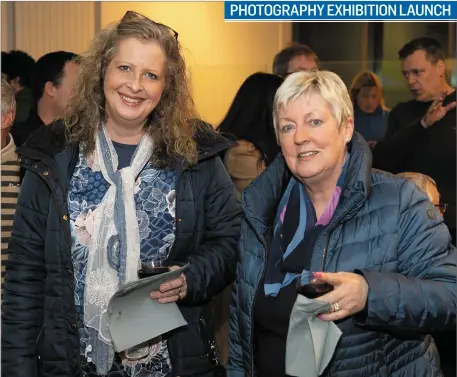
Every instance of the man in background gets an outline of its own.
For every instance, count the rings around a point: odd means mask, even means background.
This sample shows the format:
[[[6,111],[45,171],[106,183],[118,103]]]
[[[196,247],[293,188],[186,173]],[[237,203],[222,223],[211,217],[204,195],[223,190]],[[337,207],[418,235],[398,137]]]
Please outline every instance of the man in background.
[[[1,66],[2,76],[12,88],[14,90],[16,103],[16,112],[15,123],[26,121],[32,108],[34,107],[35,101],[32,94],[31,85],[31,80],[34,70],[35,60],[29,55],[26,52],[18,50],[14,50],[9,52],[2,52],[1,59]]]
[[[17,146],[19,146],[26,142],[29,136],[39,128],[44,125],[48,125],[58,118],[62,116],[64,111],[70,100],[71,94],[78,72],[77,55],[71,52],[61,51],[49,53],[41,57],[35,64],[35,72],[32,81],[33,96],[36,101],[36,105],[32,110],[27,120],[21,123],[16,123],[11,131]]]
[[[1,292],[3,292],[3,286],[5,270],[5,263],[7,256],[8,245],[19,191],[19,164],[14,141],[9,131],[15,118],[16,109],[16,105],[14,89],[8,84],[6,80],[2,79],[1,88],[1,179],[1,273]]]
[[[399,52],[403,74],[407,81],[413,99],[407,102],[399,104],[393,108],[389,116],[388,127],[384,141],[378,143],[373,151],[373,167],[395,173],[410,171],[421,173],[430,176],[436,183],[441,195],[441,201],[449,206],[444,216],[444,220],[450,231],[455,246],[456,239],[456,109],[456,90],[447,83],[445,59],[443,51],[438,41],[429,37],[421,37],[413,40],[404,45]]]
[[[401,62],[402,72],[406,79],[413,99],[405,103],[400,103],[392,109],[385,139],[377,144],[373,151],[373,167],[395,173],[408,171],[425,174],[434,180],[440,193],[440,205],[447,205],[444,220],[450,231],[454,246],[456,242],[456,104],[456,90],[447,82],[445,60],[443,50],[438,41],[429,37],[421,37],[407,43],[399,50],[399,58]],[[456,377],[456,332],[451,332],[434,334],[441,357],[442,369],[445,377]]]
[[[308,46],[299,44],[292,44],[292,45],[282,50],[275,56],[273,64],[273,73],[281,77],[285,78],[292,73],[300,71],[309,71],[318,69],[318,58],[316,53]]]

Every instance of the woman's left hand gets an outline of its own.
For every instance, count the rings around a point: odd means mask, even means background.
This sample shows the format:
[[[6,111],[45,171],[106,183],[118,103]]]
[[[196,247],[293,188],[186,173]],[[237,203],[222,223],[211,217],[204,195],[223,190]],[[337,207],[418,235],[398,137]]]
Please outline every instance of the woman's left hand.
[[[150,296],[152,299],[156,299],[159,303],[170,303],[178,301],[183,299],[187,294],[187,284],[185,275],[181,274],[178,278],[166,282],[161,285],[158,291],[151,292]],[[176,270],[180,268],[179,266],[171,266],[169,270]]]
[[[314,275],[319,281],[323,281],[331,284],[334,288],[332,291],[316,299],[316,300],[325,301],[332,305],[331,313],[318,315],[318,318],[325,321],[333,321],[340,320],[357,313],[363,310],[366,304],[369,288],[365,278],[360,274],[344,272],[332,273],[319,272]]]

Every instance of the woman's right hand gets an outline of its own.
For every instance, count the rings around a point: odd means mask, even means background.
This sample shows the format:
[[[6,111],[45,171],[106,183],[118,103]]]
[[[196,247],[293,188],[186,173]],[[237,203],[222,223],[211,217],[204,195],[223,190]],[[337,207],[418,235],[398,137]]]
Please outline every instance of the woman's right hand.
[[[327,314],[322,314],[317,317],[320,319],[326,321],[335,321],[343,319],[360,312],[365,308],[369,289],[368,284],[363,276],[355,273],[343,272],[332,273],[322,272],[317,272],[313,274],[319,280],[331,284],[334,288],[332,291],[316,299],[320,301],[325,301],[331,304],[332,308],[332,312]]]
[[[175,302],[181,300],[186,297],[187,293],[187,283],[185,275],[182,273],[178,278],[162,283],[158,291],[153,291],[150,295],[152,299],[156,299],[160,303],[170,303]],[[180,268],[179,266],[171,266],[169,270],[176,270]]]

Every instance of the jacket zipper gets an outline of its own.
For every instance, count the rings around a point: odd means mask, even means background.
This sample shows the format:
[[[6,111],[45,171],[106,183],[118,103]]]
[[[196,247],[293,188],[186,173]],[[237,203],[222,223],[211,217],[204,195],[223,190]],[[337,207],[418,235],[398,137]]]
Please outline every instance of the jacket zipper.
[[[322,264],[321,271],[323,272],[325,271],[325,267],[327,255],[329,242],[334,229],[332,229],[328,234],[326,237],[326,242],[323,249],[322,256]]]
[[[325,266],[328,253],[328,247],[331,235],[332,235],[334,231],[338,226],[342,224],[341,220],[345,218],[352,208],[352,206],[340,217],[340,221],[337,222],[334,227],[332,227],[327,236],[326,242],[323,250],[322,257],[323,258],[322,263],[322,269],[321,267],[322,272],[325,271]],[[357,194],[353,196],[352,202],[356,203],[359,199],[360,194]]]
[[[184,174],[189,168],[185,168],[185,169],[177,173],[176,185],[175,192],[176,190],[175,207],[176,205],[175,212],[175,220],[176,224],[175,233],[175,239],[170,251],[168,258],[168,260],[173,260],[177,251],[178,242],[180,233],[180,224],[182,220],[178,215],[180,214],[180,208],[178,196],[178,190],[180,189],[180,185],[182,178]],[[190,186],[192,191],[192,179],[189,177]],[[188,257],[189,263],[192,258]]]
[[[167,259],[172,261],[172,258],[176,252],[179,237],[180,231],[180,224],[181,220],[178,216],[179,212],[179,204],[178,195],[179,183],[181,179],[179,176],[176,182],[176,188],[175,209],[175,221],[176,225],[175,232],[175,239]]]
[[[36,339],[36,344],[37,346],[39,342],[43,332],[45,324],[44,325],[44,321],[41,327],[38,335]]]

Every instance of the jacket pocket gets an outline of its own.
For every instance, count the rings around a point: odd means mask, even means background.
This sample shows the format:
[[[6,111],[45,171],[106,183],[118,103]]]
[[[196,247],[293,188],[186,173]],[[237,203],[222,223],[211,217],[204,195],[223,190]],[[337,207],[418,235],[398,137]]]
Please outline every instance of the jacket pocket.
[[[210,373],[213,369],[213,365],[210,358],[210,348],[208,342],[207,330],[205,322],[200,319],[203,318],[203,307],[187,307],[181,306],[180,309],[188,325],[177,329],[171,332],[168,338],[168,347],[174,376],[190,376]]]

